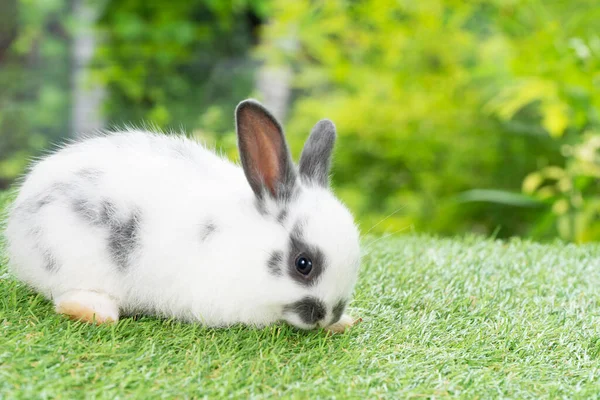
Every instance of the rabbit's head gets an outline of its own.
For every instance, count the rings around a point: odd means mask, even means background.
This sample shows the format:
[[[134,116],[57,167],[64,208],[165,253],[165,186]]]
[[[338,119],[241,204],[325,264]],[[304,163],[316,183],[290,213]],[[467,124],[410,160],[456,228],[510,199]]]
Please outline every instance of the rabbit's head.
[[[281,305],[282,319],[295,326],[306,329],[331,325],[340,319],[350,299],[357,278],[360,261],[359,235],[352,216],[345,206],[334,196],[329,187],[329,172],[332,152],[336,137],[334,124],[328,120],[322,120],[315,125],[303,149],[298,167],[294,165],[281,127],[274,117],[259,103],[253,100],[247,100],[240,103],[236,110],[236,123],[241,162],[248,182],[254,193],[256,208],[267,218],[271,218],[285,228],[284,232],[288,235],[286,248],[273,250],[266,267],[277,282],[276,291],[282,294]]]

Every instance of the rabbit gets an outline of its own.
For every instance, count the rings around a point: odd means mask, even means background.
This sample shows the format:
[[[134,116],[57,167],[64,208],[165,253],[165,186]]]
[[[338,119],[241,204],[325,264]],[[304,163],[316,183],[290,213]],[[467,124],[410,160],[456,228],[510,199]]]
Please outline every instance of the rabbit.
[[[260,327],[284,321],[300,329],[326,328],[339,333],[356,322],[345,311],[357,279],[360,264],[359,233],[351,213],[333,194],[329,186],[329,171],[336,134],[333,122],[323,119],[314,126],[303,149],[298,166],[293,163],[281,125],[265,107],[252,98],[239,103],[234,112],[241,166],[229,161],[184,135],[166,135],[132,129],[106,133],[70,143],[37,161],[23,179],[16,198],[8,211],[5,230],[9,269],[20,280],[53,302],[57,313],[87,322],[112,324],[125,315],[151,315],[198,323],[211,327],[225,327],[237,324]]]

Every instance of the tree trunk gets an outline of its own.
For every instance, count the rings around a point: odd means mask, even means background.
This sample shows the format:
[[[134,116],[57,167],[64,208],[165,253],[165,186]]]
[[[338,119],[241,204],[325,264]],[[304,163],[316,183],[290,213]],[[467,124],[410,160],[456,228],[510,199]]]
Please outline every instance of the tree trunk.
[[[279,121],[284,121],[287,114],[290,97],[290,83],[292,76],[291,70],[287,67],[270,67],[264,66],[259,69],[257,79],[256,86],[261,95],[261,99],[263,103]]]
[[[97,43],[97,39],[94,24],[99,13],[98,6],[85,0],[75,0],[73,6],[73,15],[76,22],[76,26],[72,46],[72,97],[71,136],[76,137],[82,135],[91,134],[100,130],[105,126],[101,113],[101,108],[105,93],[103,88],[90,81],[90,65]]]

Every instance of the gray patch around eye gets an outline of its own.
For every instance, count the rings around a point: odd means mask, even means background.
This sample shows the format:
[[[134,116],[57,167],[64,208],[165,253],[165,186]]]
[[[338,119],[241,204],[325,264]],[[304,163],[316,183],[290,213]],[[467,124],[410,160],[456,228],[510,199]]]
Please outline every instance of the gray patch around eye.
[[[139,211],[135,210],[127,220],[123,221],[111,221],[108,246],[113,260],[121,271],[124,271],[128,268],[130,259],[132,254],[139,245],[140,217]]]
[[[217,231],[217,227],[214,223],[210,222],[206,222],[208,223],[203,224],[200,234],[200,239],[203,243],[205,241],[212,235]]]
[[[281,265],[284,259],[284,256],[282,251],[276,251],[272,252],[268,261],[268,268],[271,275],[277,276],[281,276],[284,274],[283,273],[281,269]]]
[[[290,312],[295,314],[305,323],[311,325],[316,323],[326,317],[326,309],[323,303],[315,297],[306,297],[296,302],[288,305],[284,306],[284,312]]]
[[[339,300],[333,308],[332,313],[332,319],[330,324],[334,324],[340,320],[343,313],[345,309],[347,303],[343,300]]]
[[[326,259],[323,253],[318,247],[310,245],[304,240],[303,223],[299,222],[294,227],[290,235],[290,239],[288,247],[288,273],[293,280],[304,286],[312,286],[317,283],[325,268]],[[299,273],[296,269],[295,263],[296,259],[299,255],[303,255],[311,259],[312,263],[312,271],[306,276]]]

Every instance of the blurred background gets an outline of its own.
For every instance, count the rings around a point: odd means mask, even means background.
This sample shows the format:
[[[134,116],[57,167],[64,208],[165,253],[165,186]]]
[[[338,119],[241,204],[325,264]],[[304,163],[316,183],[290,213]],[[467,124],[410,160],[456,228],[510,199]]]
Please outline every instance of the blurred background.
[[[327,116],[336,123],[339,135],[333,169],[335,190],[357,216],[363,233],[426,232],[449,235],[471,232],[498,237],[523,236],[539,240],[558,238],[575,242],[600,240],[600,7],[598,0],[521,1],[517,0],[456,1],[424,0],[222,0],[0,0],[0,190],[8,189],[30,161],[52,145],[94,130],[135,125],[170,131],[182,131],[220,147],[232,160],[237,158],[233,113],[236,103],[247,97],[259,98],[283,121],[295,158],[314,123]]]

